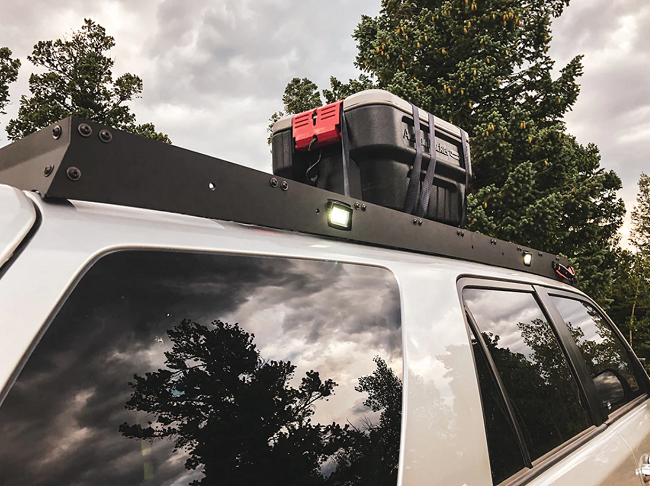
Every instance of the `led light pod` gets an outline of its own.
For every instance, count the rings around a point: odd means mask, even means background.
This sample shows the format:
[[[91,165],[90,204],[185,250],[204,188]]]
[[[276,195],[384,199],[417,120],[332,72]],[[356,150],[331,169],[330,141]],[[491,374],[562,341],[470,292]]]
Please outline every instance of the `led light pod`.
[[[523,255],[523,262],[525,266],[530,267],[532,263],[533,256],[532,254],[528,252],[524,252]]]
[[[349,205],[339,201],[330,200],[327,204],[327,217],[328,225],[333,228],[347,231],[351,230],[353,208]]]

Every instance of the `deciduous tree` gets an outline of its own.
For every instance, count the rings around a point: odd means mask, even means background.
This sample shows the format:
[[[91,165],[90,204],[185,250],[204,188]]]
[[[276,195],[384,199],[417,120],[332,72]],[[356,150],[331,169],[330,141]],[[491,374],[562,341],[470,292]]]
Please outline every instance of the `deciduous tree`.
[[[6,114],[5,108],[9,101],[9,85],[17,80],[18,71],[21,64],[19,60],[12,58],[12,51],[6,47],[0,47],[0,114]]]
[[[115,39],[106,33],[103,27],[89,19],[85,19],[84,25],[68,39],[38,41],[28,59],[37,67],[46,68],[43,74],[32,73],[29,80],[30,96],[22,95],[17,118],[10,120],[6,128],[10,140],[16,140],[69,115],[77,115],[84,118],[166,142],[171,143],[167,135],[155,131],[154,124],[137,125],[135,117],[127,103],[140,96],[143,88],[142,78],[128,72],[114,79],[113,72],[114,61],[110,56],[110,51],[115,45]]]

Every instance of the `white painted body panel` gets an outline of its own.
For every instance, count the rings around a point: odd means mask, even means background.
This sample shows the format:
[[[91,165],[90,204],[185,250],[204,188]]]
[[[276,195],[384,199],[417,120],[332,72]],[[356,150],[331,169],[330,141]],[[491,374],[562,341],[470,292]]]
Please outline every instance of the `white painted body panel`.
[[[405,389],[399,485],[488,486],[492,485],[479,391],[471,349],[456,284],[459,275],[480,276],[553,286],[567,290],[575,289],[554,281],[510,270],[443,258],[359,245],[299,234],[167,213],[81,202],[55,204],[42,201],[37,195],[29,194],[42,213],[41,226],[25,250],[0,280],[0,389],[11,383],[21,362],[44,331],[49,320],[88,266],[106,253],[126,248],[152,248],[228,252],[330,260],[384,267],[394,274],[400,286],[404,335],[404,383]],[[635,462],[629,448],[613,427],[530,483],[536,485],[618,485],[639,484],[634,475]],[[648,423],[648,411],[642,419]]]
[[[527,484],[531,486],[579,486],[638,486],[640,480],[636,475],[636,465],[630,449],[614,427],[609,427],[602,433],[593,438],[579,449]]]
[[[19,190],[6,185],[0,184],[0,267],[10,258],[36,222],[36,211],[31,201]]]
[[[621,418],[612,425],[619,433],[633,452],[636,467],[640,467],[640,463],[641,457],[645,454],[650,454],[650,400],[646,400],[643,404]]]

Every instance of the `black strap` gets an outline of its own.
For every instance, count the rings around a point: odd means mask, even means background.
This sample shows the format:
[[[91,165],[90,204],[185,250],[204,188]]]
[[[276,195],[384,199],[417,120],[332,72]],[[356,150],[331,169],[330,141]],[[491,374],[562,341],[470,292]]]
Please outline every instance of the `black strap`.
[[[435,132],[434,117],[432,114],[428,114],[430,149],[431,156],[424,182],[423,182],[421,194],[417,205],[416,216],[420,217],[424,217],[427,213],[434,180],[437,159],[436,154],[436,145]]]
[[[350,197],[349,167],[349,143],[347,126],[343,106],[341,102],[340,111],[341,144],[342,150],[343,176],[344,195]]]
[[[463,228],[465,227],[467,216],[467,194],[469,190],[469,183],[471,172],[471,164],[469,156],[469,146],[467,138],[467,132],[461,129],[461,143],[462,147],[464,164],[465,174],[465,185],[463,198],[462,205],[461,203],[462,209],[461,222],[460,227]]]
[[[420,182],[422,155],[422,149],[420,141],[420,124],[418,108],[412,104],[412,109],[414,124],[414,137],[416,153],[412,168],[407,192],[404,212],[412,214],[416,207],[418,197]]]

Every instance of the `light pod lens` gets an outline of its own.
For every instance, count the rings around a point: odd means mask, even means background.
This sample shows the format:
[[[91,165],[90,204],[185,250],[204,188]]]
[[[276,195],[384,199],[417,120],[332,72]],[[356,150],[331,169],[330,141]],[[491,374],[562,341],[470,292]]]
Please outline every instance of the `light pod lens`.
[[[530,267],[532,263],[533,254],[526,252],[524,252],[523,257],[523,262],[525,266]]]
[[[331,227],[342,230],[351,230],[352,216],[353,209],[348,205],[339,201],[329,201],[327,207],[327,215],[328,225]]]

